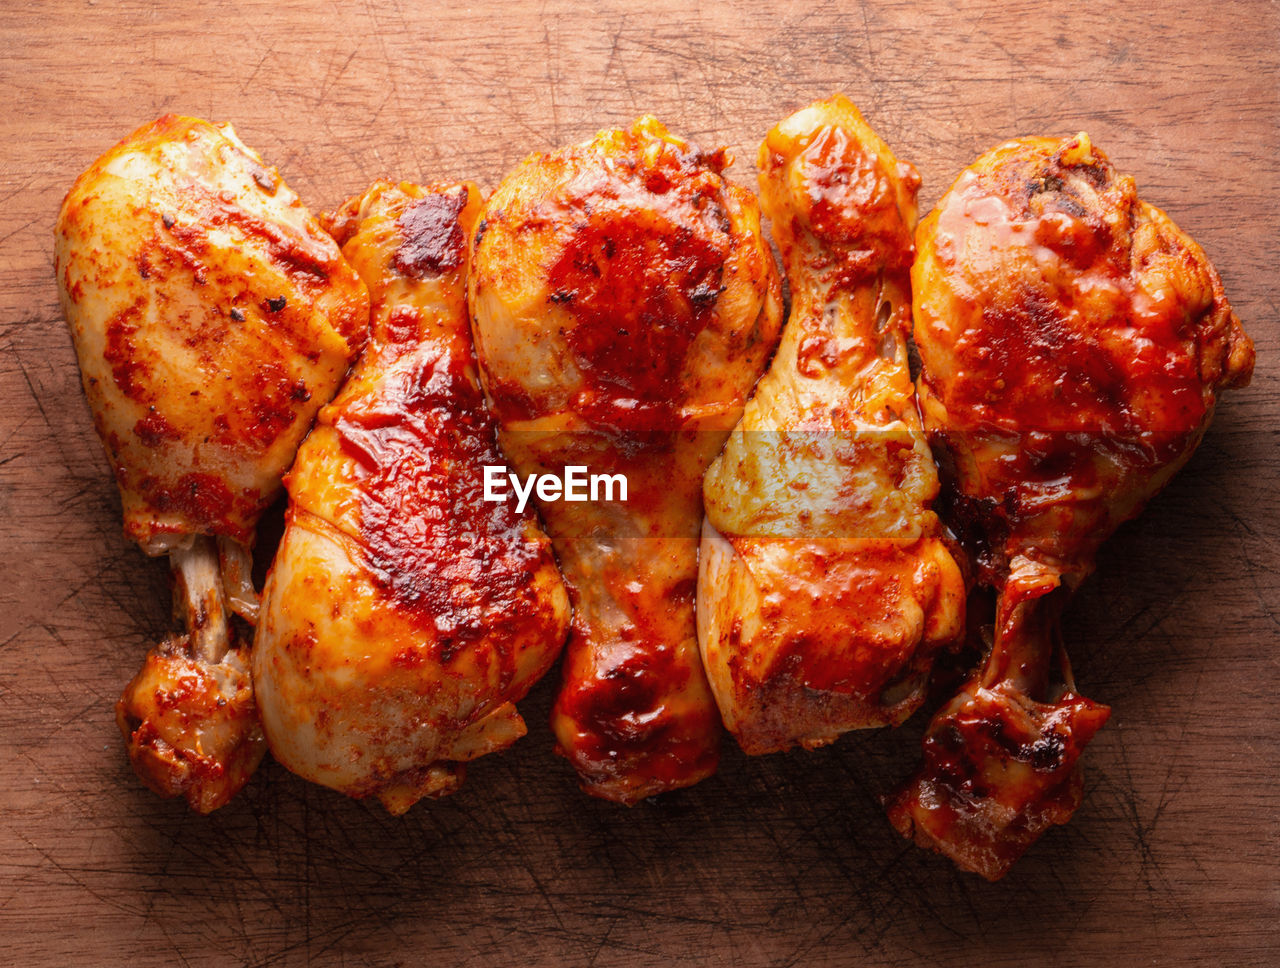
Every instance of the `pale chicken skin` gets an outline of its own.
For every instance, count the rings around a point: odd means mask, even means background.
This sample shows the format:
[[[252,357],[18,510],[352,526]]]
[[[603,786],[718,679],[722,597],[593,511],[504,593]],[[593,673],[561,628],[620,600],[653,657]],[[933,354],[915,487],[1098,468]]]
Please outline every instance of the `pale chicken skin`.
[[[347,258],[367,283],[374,309],[370,343],[341,393],[321,414],[286,481],[290,499],[285,533],[267,580],[253,654],[255,687],[263,723],[274,757],[296,774],[354,797],[376,796],[393,815],[403,813],[419,799],[453,793],[463,776],[463,763],[508,746],[527,731],[515,705],[555,661],[569,628],[569,601],[547,540],[531,511],[483,499],[483,466],[504,464],[477,377],[466,305],[467,242],[481,207],[480,194],[471,184],[377,184],[338,213],[333,229]]]
[[[247,779],[265,749],[253,709],[246,650],[236,647],[227,606],[253,622],[258,604],[250,580],[250,550],[259,514],[279,493],[280,481],[317,410],[332,396],[364,339],[369,314],[366,291],[333,242],[279,176],[228,127],[171,115],[139,129],[101,157],[78,179],[63,203],[55,230],[56,273],[64,312],[74,340],[86,395],[120,491],[126,534],[150,555],[169,553],[176,574],[175,605],[187,618],[188,633],[156,647],[116,710],[136,770],[147,785],[166,795],[184,794],[194,808],[205,812],[225,802]]]
[[[704,485],[706,511],[698,591],[699,639],[707,673],[727,728],[749,754],[825,745],[848,730],[901,723],[921,704],[935,651],[956,640],[964,624],[964,583],[930,505],[939,488],[935,467],[921,427],[907,361],[906,334],[910,324],[909,274],[919,178],[913,167],[898,160],[845,97],[837,96],[799,111],[770,131],[759,151],[761,201],[786,266],[793,302],[778,351]]]
[[[543,500],[539,506],[574,598],[574,622],[552,720],[558,749],[576,768],[587,793],[626,804],[694,783],[715,771],[722,728],[698,655],[694,609],[702,475],[732,427],[777,338],[781,312],[780,283],[761,230],[754,196],[724,181],[725,153],[699,151],[647,116],[628,128],[604,132],[591,141],[527,159],[492,195],[475,236],[470,296],[481,375],[502,425],[502,445],[518,474],[562,474],[566,465],[584,466],[593,474],[626,475],[628,498],[577,503]]]
[[[952,522],[974,555],[980,580],[999,592],[993,645],[970,681],[934,718],[926,734],[924,767],[890,805],[891,818],[902,833],[992,880],[1001,876],[1045,829],[1068,820],[1081,800],[1080,752],[1107,719],[1110,710],[1077,694],[1063,655],[1063,682],[1053,676],[1058,616],[1069,594],[1092,570],[1097,549],[1186,463],[1209,424],[1220,389],[1248,384],[1254,352],[1204,252],[1159,210],[1139,200],[1132,177],[1120,175],[1084,134],[1065,139],[1031,138],[1008,142],[985,155],[963,173],[917,232],[914,335],[921,359],[919,390],[925,425],[943,454],[954,493]]]

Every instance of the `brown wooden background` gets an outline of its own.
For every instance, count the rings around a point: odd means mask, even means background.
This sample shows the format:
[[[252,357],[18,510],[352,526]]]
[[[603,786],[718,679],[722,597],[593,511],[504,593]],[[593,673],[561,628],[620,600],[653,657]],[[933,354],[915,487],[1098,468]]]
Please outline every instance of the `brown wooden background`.
[[[1270,2],[1101,4],[1083,2],[609,3],[317,2],[9,2],[0,11],[0,799],[0,965],[394,965],[1267,965],[1280,963],[1280,827],[1277,638],[1277,389],[1280,204],[1280,9]],[[166,569],[122,540],[116,496],[85,405],[52,280],[51,227],[62,196],[79,170],[132,128],[168,110],[231,121],[315,208],[331,206],[375,177],[472,177],[491,187],[521,157],[652,111],[694,140],[733,146],[743,182],[763,132],[792,109],[837,89],[848,93],[892,144],[923,171],[926,206],[977,153],[1013,134],[1089,132],[1213,257],[1259,351],[1254,387],[1228,397],[1201,451],[1169,490],[1112,541],[1066,624],[1080,683],[1115,714],[1088,754],[1087,800],[1072,825],[1049,834],[1004,882],[990,886],[898,841],[876,800],[914,761],[918,728],[848,738],[832,750],[749,761],[730,752],[719,776],[695,789],[627,811],[579,795],[564,764],[549,755],[546,684],[525,705],[532,733],[510,753],[478,763],[459,796],[394,819],[266,766],[238,802],[206,820],[148,794],[129,773],[111,707],[148,645],[169,630]]]

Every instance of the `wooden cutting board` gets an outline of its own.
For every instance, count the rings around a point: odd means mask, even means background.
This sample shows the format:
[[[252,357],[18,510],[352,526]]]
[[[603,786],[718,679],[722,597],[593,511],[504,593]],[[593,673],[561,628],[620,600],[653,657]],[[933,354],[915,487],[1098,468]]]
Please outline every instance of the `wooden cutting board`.
[[[937,965],[1273,965],[1280,957],[1277,551],[1277,240],[1280,236],[1280,11],[1273,3],[785,2],[508,3],[166,2],[7,2],[0,14],[0,516],[0,963],[27,965]],[[991,886],[903,843],[884,821],[877,799],[914,765],[920,726],[849,737],[827,751],[750,760],[731,750],[715,779],[629,811],[579,795],[566,765],[550,754],[548,682],[525,703],[531,734],[509,753],[478,762],[457,797],[419,806],[401,819],[304,783],[269,763],[235,804],[206,819],[142,790],[126,763],[111,706],[148,646],[169,631],[167,570],[123,541],[117,498],[89,418],[52,280],[51,224],[74,175],[132,128],[169,110],[232,122],[314,208],[332,206],[376,177],[474,178],[492,187],[518,159],[651,111],[694,140],[735,150],[734,178],[750,184],[755,147],[770,126],[803,103],[842,89],[924,177],[923,206],[931,206],[962,165],[1007,136],[1087,130],[1212,256],[1259,352],[1254,386],[1228,396],[1199,454],[1149,510],[1110,541],[1065,626],[1084,692],[1113,706],[1113,719],[1087,752],[1086,801],[1070,826],[1049,833],[1004,881]]]

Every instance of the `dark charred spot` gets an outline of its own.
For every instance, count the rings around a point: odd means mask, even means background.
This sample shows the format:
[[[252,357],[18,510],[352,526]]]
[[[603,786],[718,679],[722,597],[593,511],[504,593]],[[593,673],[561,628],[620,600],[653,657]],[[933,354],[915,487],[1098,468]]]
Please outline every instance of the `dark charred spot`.
[[[1029,763],[1037,770],[1053,770],[1059,767],[1067,750],[1066,740],[1055,730],[1050,728],[1033,742],[1022,746],[1018,751],[1018,758]]]
[[[237,307],[233,307],[230,311],[230,318],[237,322],[243,322],[246,320],[246,316],[243,310]]]
[[[461,266],[466,244],[465,235],[458,218],[466,206],[468,196],[465,189],[457,188],[448,192],[428,194],[407,209],[397,223],[403,234],[403,239],[393,258],[394,267],[404,275],[416,278],[434,277]]]
[[[712,285],[704,281],[695,287],[690,293],[690,299],[693,304],[707,304],[714,303],[727,288],[723,285]]]
[[[1064,180],[1056,174],[1048,173],[1041,177],[1028,179],[1026,183],[1027,194],[1031,195],[1062,191],[1065,185]]]
[[[1112,172],[1110,165],[1099,160],[1095,160],[1091,162],[1069,166],[1072,171],[1081,174],[1091,183],[1094,188],[1101,190],[1105,188],[1111,180]]]
[[[161,216],[162,223],[165,229],[172,229],[175,223],[175,218],[171,215],[166,213]]]
[[[444,637],[437,645],[437,652],[441,662],[446,664],[450,662],[462,652],[466,644],[465,640],[460,638]]]
[[[284,310],[287,305],[287,299],[284,295],[267,299],[266,304],[269,310],[274,313],[278,313]]]

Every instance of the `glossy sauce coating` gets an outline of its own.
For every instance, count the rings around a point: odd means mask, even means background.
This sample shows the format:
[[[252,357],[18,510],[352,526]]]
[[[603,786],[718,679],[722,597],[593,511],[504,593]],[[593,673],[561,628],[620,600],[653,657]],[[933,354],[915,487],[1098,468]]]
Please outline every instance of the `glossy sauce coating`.
[[[721,154],[710,156],[663,142],[656,156],[643,162],[625,157],[605,171],[582,170],[566,186],[560,218],[574,219],[574,230],[546,275],[552,301],[562,304],[574,321],[565,338],[585,385],[575,395],[571,405],[589,420],[630,428],[638,425],[662,432],[679,425],[679,404],[684,391],[679,382],[692,341],[711,324],[715,304],[723,289],[724,264],[732,248],[731,225],[719,197],[724,187],[719,171],[726,162]]]
[[[531,511],[517,513],[513,503],[483,501],[483,466],[505,464],[476,375],[465,304],[466,240],[480,209],[479,193],[469,184],[419,186],[378,183],[334,217],[334,231],[373,296],[374,321],[369,345],[341,394],[322,413],[286,481],[291,500],[286,531],[268,581],[254,654],[255,679],[266,733],[276,759],[305,777],[354,796],[377,795],[392,813],[401,813],[419,798],[449,793],[460,783],[463,762],[507,746],[526,731],[514,705],[552,664],[568,630],[568,600],[549,547]]]
[[[959,533],[970,542],[981,580],[999,591],[995,640],[980,670],[928,728],[924,767],[891,804],[891,817],[902,832],[988,878],[997,879],[1046,828],[1067,821],[1080,799],[1079,754],[1110,712],[1053,679],[1057,617],[1069,593],[1090,573],[1100,543],[1142,507],[1189,458],[1211,419],[1218,390],[1248,383],[1254,351],[1203,252],[1160,211],[1138,200],[1132,178],[1119,174],[1084,134],[1065,139],[1025,139],[1004,144],[983,156],[961,176],[917,232],[915,339],[921,356],[920,397],[926,427],[944,453]]]
[[[348,406],[328,415],[343,455],[353,460],[359,484],[358,537],[368,565],[389,600],[440,635],[434,643],[444,659],[461,645],[488,634],[482,619],[494,600],[520,604],[533,590],[533,572],[544,559],[545,549],[525,536],[533,515],[517,513],[510,502],[487,505],[483,500],[483,466],[505,464],[477,384],[468,346],[437,354],[417,353],[411,361],[403,358],[357,406]],[[508,618],[514,622],[529,618],[518,608]]]
[[[963,626],[964,587],[930,506],[939,486],[917,413],[907,364],[905,335],[910,309],[908,280],[919,177],[911,166],[897,160],[848,100],[839,96],[804,108],[769,132],[759,153],[761,192],[791,282],[792,308],[778,353],[704,484],[707,514],[702,546],[698,607],[700,647],[725,724],[749,754],[828,744],[847,730],[901,722],[920,705],[934,652],[955,639]]]
[[[921,230],[921,257],[914,276],[918,295],[916,338],[922,358],[921,391],[927,427],[941,437],[956,460],[962,495],[1002,502],[996,527],[1007,533],[1006,547],[995,551],[1005,562],[1020,552],[1082,574],[1090,569],[1097,547],[1186,461],[1210,417],[1218,389],[1249,381],[1253,348],[1226,300],[1219,278],[1201,250],[1158,210],[1138,200],[1132,179],[1118,174],[1084,135],[1073,139],[1028,139],[998,147],[965,173]]]
[[[502,422],[502,445],[520,474],[555,473],[572,464],[628,478],[627,502],[543,502],[540,507],[574,596],[575,618],[552,722],[560,751],[571,760],[589,793],[625,803],[696,782],[715,770],[720,722],[697,655],[693,606],[702,473],[732,426],[776,336],[780,309],[779,283],[760,230],[754,198],[724,182],[725,154],[698,151],[646,117],[627,130],[605,131],[592,141],[528,159],[494,192],[475,240],[470,295],[482,379]]]
[[[105,154],[78,179],[63,203],[56,228],[56,272],[65,314],[75,341],[86,393],[121,492],[127,534],[151,553],[160,553],[196,534],[223,534],[249,544],[257,517],[278,493],[279,481],[318,408],[331,397],[366,336],[368,295],[333,243],[276,173],[238,140],[230,127],[169,115],[140,129]]]

